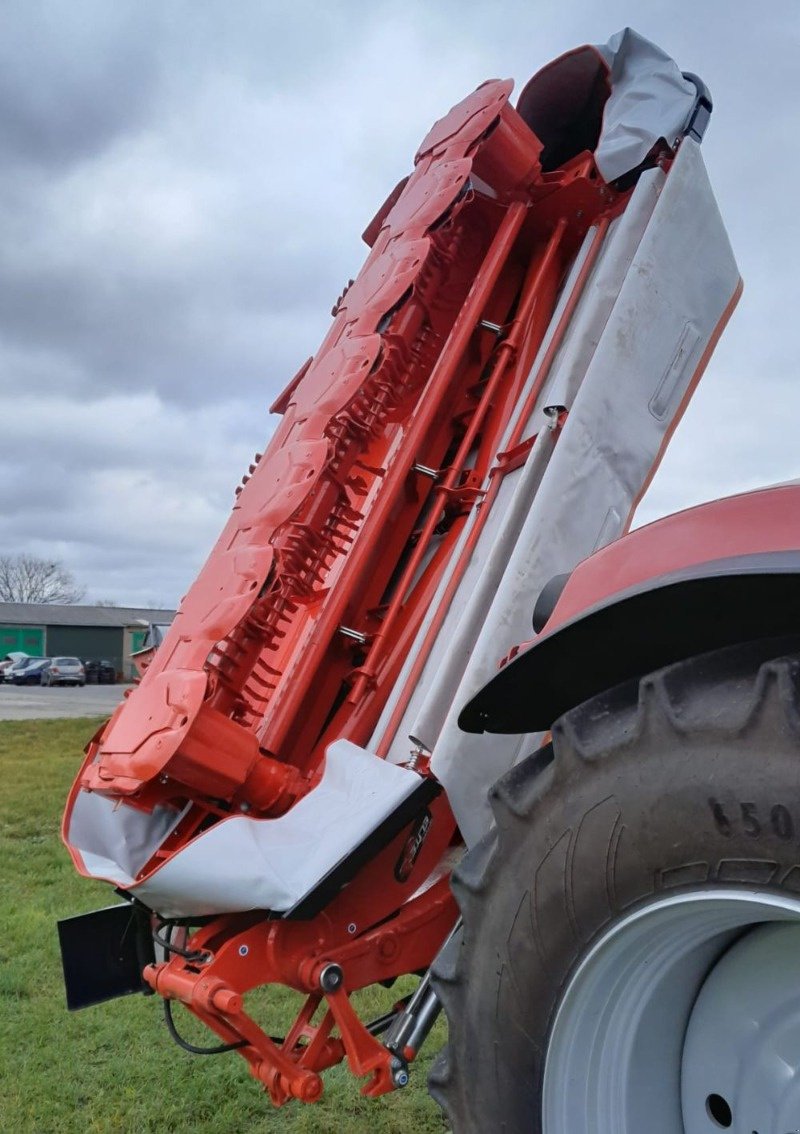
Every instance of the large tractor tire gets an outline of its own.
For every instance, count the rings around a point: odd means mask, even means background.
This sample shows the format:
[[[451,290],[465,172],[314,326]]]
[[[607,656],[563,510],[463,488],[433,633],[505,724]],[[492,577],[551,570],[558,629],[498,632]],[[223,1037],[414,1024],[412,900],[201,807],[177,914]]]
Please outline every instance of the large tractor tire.
[[[464,920],[463,936],[437,962],[437,988],[449,1019],[450,1040],[431,1076],[431,1089],[458,1134],[712,1134],[726,1129],[747,1134],[785,1134],[800,1130],[800,639],[763,641],[695,657],[595,697],[564,715],[553,727],[552,743],[513,769],[492,790],[496,829],[462,861],[453,882]]]

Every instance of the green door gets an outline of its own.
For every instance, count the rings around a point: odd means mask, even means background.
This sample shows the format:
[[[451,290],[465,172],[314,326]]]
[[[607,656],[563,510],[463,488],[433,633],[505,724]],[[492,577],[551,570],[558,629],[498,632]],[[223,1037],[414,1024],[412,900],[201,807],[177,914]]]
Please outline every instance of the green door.
[[[23,652],[31,656],[38,657],[44,657],[44,628],[0,625],[0,659],[10,652]]]

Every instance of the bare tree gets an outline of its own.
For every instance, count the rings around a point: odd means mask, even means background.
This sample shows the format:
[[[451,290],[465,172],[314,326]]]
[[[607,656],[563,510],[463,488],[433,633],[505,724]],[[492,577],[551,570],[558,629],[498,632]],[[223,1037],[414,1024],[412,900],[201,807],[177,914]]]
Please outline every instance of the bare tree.
[[[78,603],[86,592],[77,584],[73,576],[62,564],[24,554],[0,556],[0,602],[17,602],[71,604]]]

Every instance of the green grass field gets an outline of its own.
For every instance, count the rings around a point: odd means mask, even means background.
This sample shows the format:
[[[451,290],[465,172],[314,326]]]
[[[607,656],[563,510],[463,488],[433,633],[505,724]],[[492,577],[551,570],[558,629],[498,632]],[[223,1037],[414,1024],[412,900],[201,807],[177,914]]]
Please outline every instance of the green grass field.
[[[83,745],[97,724],[90,720],[57,721],[0,722],[0,1110],[0,1130],[17,1134],[86,1134],[92,1132],[226,1134],[281,1131],[286,1134],[360,1132],[379,1134],[442,1134],[446,1124],[424,1088],[431,1057],[445,1040],[441,1022],[428,1042],[428,1053],[412,1069],[412,1086],[375,1102],[360,1097],[358,1083],[342,1066],[325,1073],[325,1098],[313,1107],[293,1104],[275,1111],[237,1054],[196,1058],[176,1047],[166,1032],[159,998],[134,996],[69,1014],[65,1007],[56,930],[57,919],[116,902],[111,888],[78,877],[58,835],[63,802],[78,766]],[[291,993],[272,988],[262,999],[268,1015],[258,1021],[270,1031],[283,1028],[297,1003]],[[397,986],[391,992],[365,993],[368,1015],[380,1015],[398,995]],[[198,1042],[200,1032],[175,1013],[186,1035]]]

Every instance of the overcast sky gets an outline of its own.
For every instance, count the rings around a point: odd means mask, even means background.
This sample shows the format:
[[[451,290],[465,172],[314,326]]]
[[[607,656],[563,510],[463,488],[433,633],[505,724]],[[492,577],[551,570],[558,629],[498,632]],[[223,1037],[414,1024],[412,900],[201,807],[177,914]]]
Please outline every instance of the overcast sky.
[[[417,144],[433,121],[486,77],[513,76],[518,88],[549,59],[582,42],[601,42],[629,23],[707,81],[716,102],[704,153],[745,281],[745,295],[639,515],[645,519],[727,492],[800,476],[797,436],[800,429],[800,230],[798,196],[800,117],[800,0],[629,0],[451,2],[180,0],[3,0],[0,15],[0,550],[60,558],[86,587],[88,601],[172,605],[188,587],[229,512],[234,486],[274,427],[266,408],[323,337],[332,303],[365,257],[359,234],[387,193],[408,169]]]

